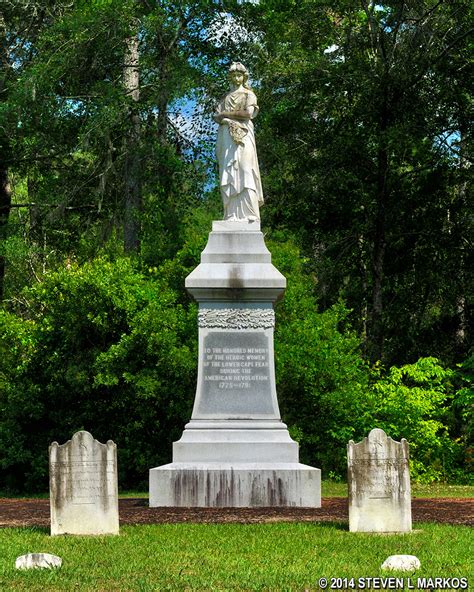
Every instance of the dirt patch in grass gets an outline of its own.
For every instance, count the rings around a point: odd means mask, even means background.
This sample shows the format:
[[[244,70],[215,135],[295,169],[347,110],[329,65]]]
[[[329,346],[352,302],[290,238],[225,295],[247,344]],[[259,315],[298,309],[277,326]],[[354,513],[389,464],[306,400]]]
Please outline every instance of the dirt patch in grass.
[[[317,509],[311,508],[149,508],[147,498],[119,499],[120,523],[124,525],[172,523],[255,523],[308,521],[323,522],[348,522],[348,503],[346,498],[323,498],[322,507]],[[435,499],[417,498],[412,500],[412,514],[414,522],[431,522],[461,525],[474,525],[474,499]],[[49,499],[14,499],[0,498],[0,527],[17,527],[34,526],[49,527],[50,521]]]

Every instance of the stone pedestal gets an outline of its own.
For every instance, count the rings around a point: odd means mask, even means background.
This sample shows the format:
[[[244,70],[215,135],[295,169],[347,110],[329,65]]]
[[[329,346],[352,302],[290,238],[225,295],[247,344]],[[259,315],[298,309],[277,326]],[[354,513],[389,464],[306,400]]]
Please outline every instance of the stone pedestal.
[[[286,426],[280,419],[275,383],[273,340],[274,320],[273,304],[284,292],[286,280],[271,263],[271,256],[265,245],[259,222],[215,221],[206,247],[201,256],[201,264],[186,278],[186,287],[199,303],[199,356],[197,391],[191,420],[186,426],[181,439],[173,444],[173,463],[150,470],[150,506],[232,507],[285,506],[320,507],[320,470],[299,463],[298,444],[291,439]]]

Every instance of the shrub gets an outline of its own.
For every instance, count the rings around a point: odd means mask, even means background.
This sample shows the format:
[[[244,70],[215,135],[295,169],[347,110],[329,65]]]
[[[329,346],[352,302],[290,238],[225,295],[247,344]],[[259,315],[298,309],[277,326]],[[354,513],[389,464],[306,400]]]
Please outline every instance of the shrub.
[[[313,292],[314,279],[305,273],[305,263],[296,247],[290,241],[282,244],[270,244],[275,266],[287,277],[288,286],[283,301],[278,304],[276,313],[275,354],[276,363],[277,391],[284,421],[288,423],[292,436],[299,441],[302,461],[322,468],[325,474],[332,472],[337,475],[345,474],[345,453],[348,440],[363,436],[365,426],[360,419],[368,387],[369,371],[361,355],[358,336],[346,326],[348,311],[342,304],[338,304],[323,312],[319,312]]]
[[[47,447],[54,439],[64,443],[77,430],[86,429],[102,442],[112,438],[118,445],[121,482],[126,485],[145,483],[149,467],[168,460],[170,444],[188,417],[195,386],[195,309],[177,304],[177,296],[157,270],[153,279],[136,271],[128,259],[122,258],[113,262],[100,258],[82,266],[72,265],[47,275],[42,283],[25,291],[23,318],[5,312],[0,338],[0,350],[10,350],[9,359],[3,360],[1,401],[3,414],[0,431],[2,486],[16,489],[45,490],[47,486]]]
[[[302,461],[322,468],[324,474],[339,478],[346,473],[346,447],[349,440],[359,441],[375,427],[383,428],[394,439],[406,438],[410,442],[411,472],[413,480],[424,482],[452,479],[464,480],[469,453],[469,419],[472,408],[472,391],[467,386],[455,395],[452,371],[444,368],[436,358],[422,358],[415,363],[386,370],[377,365],[370,369],[361,354],[358,337],[347,324],[348,310],[340,303],[323,312],[318,312],[313,290],[315,279],[305,274],[305,263],[296,247],[290,242],[272,244],[270,248],[274,256],[274,263],[287,278],[288,286],[284,299],[277,307],[275,341],[277,388],[283,419],[288,423],[292,436],[299,442]],[[466,459],[464,463],[462,457],[463,446],[452,425],[451,410],[453,398],[463,419]],[[468,371],[467,364],[464,373],[466,382]]]
[[[406,438],[410,444],[411,474],[416,481],[427,483],[446,479],[453,471],[460,451],[459,444],[450,437],[447,426],[449,405],[453,395],[451,380],[454,374],[451,370],[443,368],[438,359],[429,357],[419,359],[416,363],[392,368],[386,373],[379,366],[373,369],[374,382],[370,394],[367,413],[374,418],[374,426],[382,428],[394,439]]]

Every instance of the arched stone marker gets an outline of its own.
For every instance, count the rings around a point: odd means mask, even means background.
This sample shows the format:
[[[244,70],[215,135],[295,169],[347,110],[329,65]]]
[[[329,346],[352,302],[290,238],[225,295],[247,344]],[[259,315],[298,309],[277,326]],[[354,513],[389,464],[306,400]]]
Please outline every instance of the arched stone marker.
[[[411,496],[409,470],[409,449],[407,440],[403,439],[399,442],[392,440],[382,429],[373,429],[367,438],[356,444],[351,440],[348,445],[349,528],[351,532],[410,532],[412,528],[411,513]]]
[[[49,448],[50,482],[51,535],[69,534],[87,535],[119,534],[117,462],[117,454],[116,445],[110,440],[105,444],[101,444],[87,431],[79,431],[74,434],[71,440],[61,446],[54,441]]]

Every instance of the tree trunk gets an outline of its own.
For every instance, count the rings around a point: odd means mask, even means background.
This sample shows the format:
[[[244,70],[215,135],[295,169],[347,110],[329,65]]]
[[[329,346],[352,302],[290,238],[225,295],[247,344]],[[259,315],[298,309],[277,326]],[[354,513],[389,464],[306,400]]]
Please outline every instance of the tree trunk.
[[[11,192],[8,177],[8,172],[7,168],[2,166],[0,169],[0,239],[2,242],[6,238],[10,212],[11,208]],[[0,302],[4,297],[4,283],[6,264],[5,256],[0,251]]]
[[[378,153],[377,158],[377,170],[376,207],[374,227],[374,238],[372,264],[373,285],[372,290],[372,307],[370,325],[369,347],[370,357],[373,362],[381,359],[383,355],[384,343],[383,310],[383,287],[386,241],[386,208],[388,196],[388,182],[389,162],[385,134],[388,127],[388,102],[386,93],[385,101],[382,107]]]
[[[124,247],[126,252],[138,252],[140,245],[140,223],[139,216],[142,209],[142,201],[140,155],[140,136],[141,132],[140,117],[138,111],[138,104],[140,96],[139,85],[139,60],[138,35],[127,38],[126,43],[124,71],[124,84],[126,95],[132,100],[129,109],[129,132],[126,138],[125,153],[125,203],[124,226]]]
[[[455,339],[457,351],[461,356],[465,356],[465,351],[467,340],[467,306],[465,292],[466,265],[464,216],[468,210],[467,199],[467,182],[464,177],[466,171],[469,166],[466,155],[466,140],[468,132],[468,127],[467,122],[461,121],[459,126],[460,128],[460,135],[459,144],[460,148],[459,161],[459,173],[460,179],[458,187],[458,206],[454,217],[455,239],[459,245],[458,266],[457,276],[458,278],[458,292],[456,299],[457,326],[455,333]]]
[[[366,257],[366,243],[364,235],[360,234],[358,239],[359,255],[359,269],[362,280],[362,300],[360,309],[361,319],[361,334],[364,354],[367,354],[368,340],[368,329],[367,325],[368,313],[368,275],[369,275]]]
[[[383,202],[383,196],[379,196],[379,202],[377,207],[372,268],[373,268],[372,312],[370,342],[371,358],[373,362],[382,358],[384,337],[383,332],[383,281],[385,250],[385,206]]]
[[[159,144],[163,147],[167,145],[168,141],[168,106],[170,98],[169,93],[169,57],[166,50],[162,48],[162,56],[159,64],[160,80],[160,89],[157,98],[157,102],[158,112],[156,124],[156,131]],[[166,159],[160,158],[156,164],[156,170],[158,174],[160,184],[163,189],[163,193],[166,199],[170,194],[172,186],[172,175]],[[172,226],[172,220],[170,219],[168,221]]]
[[[8,138],[2,133],[0,137],[0,241],[4,241],[6,238],[11,206],[11,192],[8,174],[8,166],[4,163],[8,162],[9,148]],[[6,39],[6,25],[2,14],[0,12],[0,104],[6,101],[6,88],[5,81],[9,67],[8,54]],[[6,263],[5,257],[0,250],[0,302],[4,297],[4,283]]]
[[[158,113],[157,120],[157,131],[160,143],[165,144],[167,137],[167,130],[168,126],[167,111],[169,99],[169,85],[168,80],[169,76],[168,67],[168,56],[164,49],[162,51],[162,57],[159,64],[160,80],[160,89],[157,98]]]

